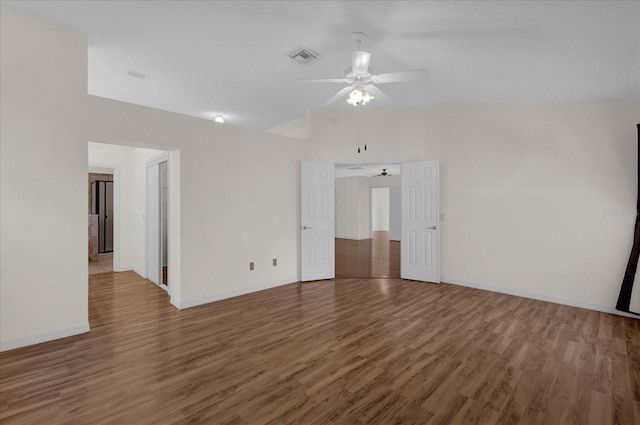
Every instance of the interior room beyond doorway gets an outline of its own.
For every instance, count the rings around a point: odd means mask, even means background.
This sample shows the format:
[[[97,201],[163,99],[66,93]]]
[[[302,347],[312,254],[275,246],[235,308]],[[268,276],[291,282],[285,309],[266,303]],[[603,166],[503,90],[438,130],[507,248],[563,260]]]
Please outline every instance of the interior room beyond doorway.
[[[378,278],[400,278],[400,164],[337,164],[335,188],[336,192],[336,203],[335,274],[337,278],[353,277]]]
[[[113,198],[114,170],[109,168],[89,167],[88,180],[88,194],[89,234],[88,243],[89,241],[88,270],[89,274],[109,272],[113,272]]]

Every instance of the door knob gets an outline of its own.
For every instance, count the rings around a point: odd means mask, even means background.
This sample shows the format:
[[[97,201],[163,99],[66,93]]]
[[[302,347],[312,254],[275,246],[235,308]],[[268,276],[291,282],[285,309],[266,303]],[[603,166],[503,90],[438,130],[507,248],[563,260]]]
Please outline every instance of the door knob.
[[[311,230],[311,227],[305,226],[303,226],[302,229],[305,230]]]
[[[429,230],[437,230],[437,226],[432,226],[427,229]]]

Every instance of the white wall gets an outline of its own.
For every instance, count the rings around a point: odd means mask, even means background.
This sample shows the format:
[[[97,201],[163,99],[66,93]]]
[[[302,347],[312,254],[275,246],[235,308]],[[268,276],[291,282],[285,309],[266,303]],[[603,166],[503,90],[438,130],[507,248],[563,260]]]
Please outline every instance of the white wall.
[[[370,198],[369,177],[352,176],[354,177],[346,177],[336,178],[335,182],[336,198],[336,238],[360,240],[370,238],[370,217],[369,213],[370,205]]]
[[[377,108],[368,110],[366,133],[369,149],[365,154],[356,154],[342,142],[354,136],[352,111],[347,109],[311,110],[311,134],[308,151],[313,160],[341,161],[385,158],[402,160],[441,159],[441,211],[446,216],[441,225],[441,264],[443,281],[478,285],[603,309],[614,308],[631,245],[634,216],[606,216],[605,211],[612,208],[635,209],[636,123],[640,117],[640,102],[616,102],[562,102],[554,103],[441,106],[410,110]]]
[[[389,231],[389,188],[385,187],[371,188],[371,209],[372,231]]]
[[[81,332],[88,331],[87,243],[87,137],[84,125],[86,114],[85,102],[87,87],[87,40],[74,32],[1,8],[0,14],[0,224],[0,350]],[[48,182],[55,182],[56,191],[45,190]],[[41,170],[47,170],[45,179]]]
[[[384,187],[389,188],[389,239],[391,240],[400,241],[401,237],[401,175],[393,175],[391,176],[375,176],[370,179],[370,188],[377,188]]]
[[[86,191],[88,141],[170,150],[170,184],[179,190],[171,193],[171,235],[169,257],[178,264],[170,264],[171,301],[175,306],[186,307],[252,290],[295,281],[297,276],[297,161],[303,157],[304,145],[300,140],[231,126],[86,95],[87,43],[85,36],[3,8],[1,31],[1,214],[2,218],[0,302],[1,326],[1,350],[88,330]],[[59,188],[54,198],[42,190],[41,169],[48,169],[48,178],[57,181]],[[256,271],[248,271],[248,261],[255,261]],[[278,258],[278,267],[271,267],[271,258]]]
[[[298,188],[297,181],[298,165],[304,146],[299,140],[226,125],[218,125],[213,122],[96,97],[88,96],[89,124],[92,141],[133,141],[140,146],[154,145],[169,148],[180,147],[180,222],[181,294],[172,294],[172,303],[183,307],[256,288],[297,280]],[[177,268],[170,265],[170,282],[176,283],[172,270]],[[170,262],[176,257],[171,250],[174,243],[170,242]],[[256,269],[249,272],[248,263],[254,261]],[[272,258],[278,258],[278,267],[272,267]],[[172,206],[175,198],[171,193]],[[180,296],[180,302],[173,299]]]
[[[374,176],[370,178],[370,188],[389,187],[401,187],[401,175],[394,175],[392,176]]]
[[[401,197],[402,189],[398,186],[390,186],[389,191],[389,239],[395,241],[401,241],[402,219],[402,206]]]

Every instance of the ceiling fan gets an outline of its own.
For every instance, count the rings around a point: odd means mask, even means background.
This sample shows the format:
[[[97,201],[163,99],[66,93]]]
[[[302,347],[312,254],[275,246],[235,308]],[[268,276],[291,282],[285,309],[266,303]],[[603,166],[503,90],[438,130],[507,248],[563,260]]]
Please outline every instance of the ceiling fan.
[[[347,85],[326,102],[323,106],[329,106],[348,94],[347,103],[356,106],[362,106],[377,97],[383,103],[390,101],[388,96],[375,85],[379,84],[414,81],[426,77],[427,73],[427,69],[418,69],[379,74],[372,74],[369,67],[371,59],[371,53],[360,49],[360,45],[366,34],[359,32],[354,32],[353,36],[357,46],[356,50],[352,50],[352,63],[351,67],[346,69],[344,78],[320,79],[305,79],[297,81],[316,83],[346,83]]]
[[[382,172],[376,176],[391,176],[391,174],[387,173],[386,169],[382,169]]]

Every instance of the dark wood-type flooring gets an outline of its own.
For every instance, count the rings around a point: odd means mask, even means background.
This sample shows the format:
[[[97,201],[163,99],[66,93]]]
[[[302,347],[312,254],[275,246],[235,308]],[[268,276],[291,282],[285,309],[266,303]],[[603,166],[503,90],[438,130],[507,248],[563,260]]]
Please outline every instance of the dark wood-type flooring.
[[[400,278],[400,241],[389,241],[387,231],[375,231],[372,239],[359,240],[343,239],[335,238],[335,275],[337,278],[348,277],[357,277],[396,278]]]
[[[0,353],[0,424],[20,424],[308,424],[538,424],[637,425],[640,421],[640,320],[445,284],[434,284],[388,279],[345,279],[289,285],[180,311],[170,305],[166,292],[130,271],[90,276],[90,333]]]

